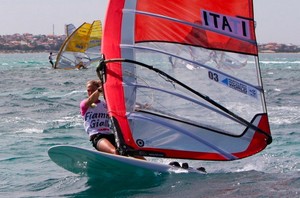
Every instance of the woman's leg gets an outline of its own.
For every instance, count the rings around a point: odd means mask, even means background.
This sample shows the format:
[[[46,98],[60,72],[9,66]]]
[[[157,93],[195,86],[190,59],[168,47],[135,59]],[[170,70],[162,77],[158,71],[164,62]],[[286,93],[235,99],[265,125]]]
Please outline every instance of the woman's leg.
[[[115,147],[105,138],[102,138],[98,141],[97,146],[97,150],[108,153],[114,154],[118,154]]]

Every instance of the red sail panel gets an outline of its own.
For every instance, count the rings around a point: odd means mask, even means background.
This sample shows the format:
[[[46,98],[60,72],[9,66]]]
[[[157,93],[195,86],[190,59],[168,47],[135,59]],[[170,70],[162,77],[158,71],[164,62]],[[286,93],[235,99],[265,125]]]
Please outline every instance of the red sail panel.
[[[244,158],[252,155],[257,153],[261,151],[267,146],[267,142],[268,142],[265,135],[256,131],[251,142],[250,143],[248,147],[245,151],[238,153],[233,154],[239,158]],[[268,119],[267,115],[263,115],[259,123],[258,128],[259,128],[271,135],[271,133]]]
[[[209,0],[175,0],[170,3],[169,1],[153,0],[139,0],[137,4],[137,11],[155,14],[156,16],[144,14],[137,14],[136,18],[135,37],[135,42],[155,41],[188,44],[194,46],[199,46],[211,49],[216,49],[255,55],[258,53],[255,39],[253,15],[253,8],[249,0],[234,0],[224,3],[223,0],[217,0],[213,1]],[[184,22],[193,23],[203,28],[191,27],[183,23]],[[177,21],[167,20],[166,17],[168,17]],[[248,42],[252,43],[250,46]]]
[[[122,130],[125,141],[129,141],[126,143],[130,144],[132,141],[131,131],[129,127],[128,121],[125,114],[126,114],[124,91],[122,84],[123,81],[122,76],[122,67],[121,63],[108,63],[106,69],[107,73],[106,78],[107,76],[106,82],[107,81],[104,85],[104,89],[106,100],[108,107],[108,112],[110,116],[116,118],[120,127]],[[106,59],[117,58],[121,58],[121,50],[120,46],[121,42],[121,31],[123,14],[122,12],[125,2],[124,0],[119,0],[115,1],[109,1],[108,11],[109,10],[106,14],[105,27],[104,25],[103,35],[102,52],[105,56]]]

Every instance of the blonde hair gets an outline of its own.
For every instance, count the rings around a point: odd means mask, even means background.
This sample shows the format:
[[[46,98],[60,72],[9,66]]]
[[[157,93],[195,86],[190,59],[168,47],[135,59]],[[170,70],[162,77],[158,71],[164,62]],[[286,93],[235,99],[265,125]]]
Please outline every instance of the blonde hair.
[[[86,86],[92,85],[93,86],[100,87],[102,83],[101,82],[100,80],[91,80],[87,82]]]

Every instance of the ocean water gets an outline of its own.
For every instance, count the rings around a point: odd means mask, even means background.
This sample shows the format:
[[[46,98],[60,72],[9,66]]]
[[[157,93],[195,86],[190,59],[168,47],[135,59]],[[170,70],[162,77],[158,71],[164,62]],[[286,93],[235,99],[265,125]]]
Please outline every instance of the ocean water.
[[[48,61],[48,53],[24,54],[0,54],[0,105],[1,109],[0,132],[0,197],[143,197],[267,197],[300,197],[300,63],[300,54],[260,54],[260,58],[263,80],[266,92],[266,98],[273,139],[273,143],[262,152],[249,158],[231,162],[219,162],[187,161],[193,166],[204,166],[209,173],[205,175],[193,174],[171,174],[167,176],[155,178],[145,178],[135,181],[111,181],[91,180],[83,176],[77,176],[61,168],[51,161],[46,151],[53,145],[64,144],[92,148],[83,129],[82,122],[79,112],[79,102],[86,97],[85,82],[91,79],[97,79],[94,67],[87,70],[52,70]]]

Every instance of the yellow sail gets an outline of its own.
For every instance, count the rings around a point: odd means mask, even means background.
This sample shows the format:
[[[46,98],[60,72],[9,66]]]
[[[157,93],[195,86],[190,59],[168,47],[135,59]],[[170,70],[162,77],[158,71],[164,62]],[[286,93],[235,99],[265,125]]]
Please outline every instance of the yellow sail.
[[[56,59],[55,68],[62,69],[73,69],[82,67],[86,68],[93,62],[100,60],[101,56],[100,52],[102,33],[101,21],[96,19],[92,24],[88,23],[84,23],[78,28],[66,39],[61,48],[58,54]]]
[[[97,46],[101,46],[102,34],[102,30],[101,21],[99,20],[93,22],[90,34],[89,40],[89,44],[88,48],[92,48]]]
[[[84,53],[88,46],[90,29],[91,29],[91,24],[87,23],[82,24],[80,27],[75,33],[70,36],[72,37],[69,41],[66,46],[65,51],[77,52],[81,52]]]

